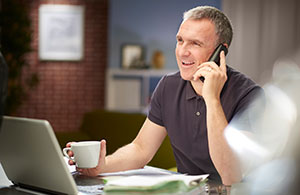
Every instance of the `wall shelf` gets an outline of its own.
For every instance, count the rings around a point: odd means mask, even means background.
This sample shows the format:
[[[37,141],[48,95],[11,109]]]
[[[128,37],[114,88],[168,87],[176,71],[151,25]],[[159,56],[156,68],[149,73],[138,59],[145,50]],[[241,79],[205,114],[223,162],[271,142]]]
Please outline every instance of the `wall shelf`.
[[[154,90],[161,77],[167,74],[172,72],[176,72],[178,70],[171,70],[137,69],[134,70],[130,69],[126,70],[122,69],[108,69],[106,76],[106,109],[111,110],[123,111],[130,112],[146,112],[149,101]]]

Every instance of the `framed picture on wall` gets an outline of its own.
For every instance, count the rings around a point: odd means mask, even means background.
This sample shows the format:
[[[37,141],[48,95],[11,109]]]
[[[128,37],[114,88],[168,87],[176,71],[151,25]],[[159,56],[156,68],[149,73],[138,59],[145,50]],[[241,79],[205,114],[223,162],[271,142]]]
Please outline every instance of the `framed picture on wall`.
[[[83,44],[84,30],[84,7],[76,5],[60,5],[47,4],[39,6],[39,58],[42,60],[54,60],[73,61],[77,61],[83,59],[83,52],[84,48]]]
[[[126,44],[121,47],[121,67],[125,69],[136,69],[145,68],[144,55],[144,49],[141,45],[135,44]]]

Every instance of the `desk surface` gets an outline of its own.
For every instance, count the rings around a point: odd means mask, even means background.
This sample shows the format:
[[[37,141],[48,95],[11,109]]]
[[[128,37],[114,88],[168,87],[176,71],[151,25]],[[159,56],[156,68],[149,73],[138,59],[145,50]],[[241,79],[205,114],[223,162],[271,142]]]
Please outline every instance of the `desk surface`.
[[[12,183],[7,177],[0,163],[0,194],[7,195],[20,195],[37,194],[41,194],[39,193],[33,192],[26,190],[19,189],[11,186],[13,185]],[[229,190],[223,187],[223,186],[213,182],[208,182],[206,185],[201,187],[201,189],[199,188],[194,189],[188,194],[195,194],[212,195],[216,195],[225,194],[223,195],[230,194],[226,192]]]

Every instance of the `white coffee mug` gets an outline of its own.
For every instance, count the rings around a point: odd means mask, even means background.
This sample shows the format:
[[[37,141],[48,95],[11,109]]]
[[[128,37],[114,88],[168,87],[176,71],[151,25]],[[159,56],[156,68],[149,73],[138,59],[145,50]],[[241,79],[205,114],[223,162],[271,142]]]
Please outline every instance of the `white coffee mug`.
[[[64,156],[65,156],[70,160],[74,161],[75,162],[77,167],[82,168],[93,168],[97,166],[99,158],[100,152],[100,141],[83,141],[79,142],[76,142],[72,143],[70,148],[64,148],[63,151]],[[72,151],[74,155],[73,157],[69,157],[67,153],[69,152],[67,151]]]

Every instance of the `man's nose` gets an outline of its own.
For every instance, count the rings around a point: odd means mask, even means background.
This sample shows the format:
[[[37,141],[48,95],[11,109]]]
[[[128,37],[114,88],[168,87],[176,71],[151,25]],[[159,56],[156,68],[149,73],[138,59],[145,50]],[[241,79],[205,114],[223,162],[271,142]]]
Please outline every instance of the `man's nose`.
[[[189,56],[190,55],[190,51],[187,45],[182,45],[180,48],[179,52],[180,56]]]

